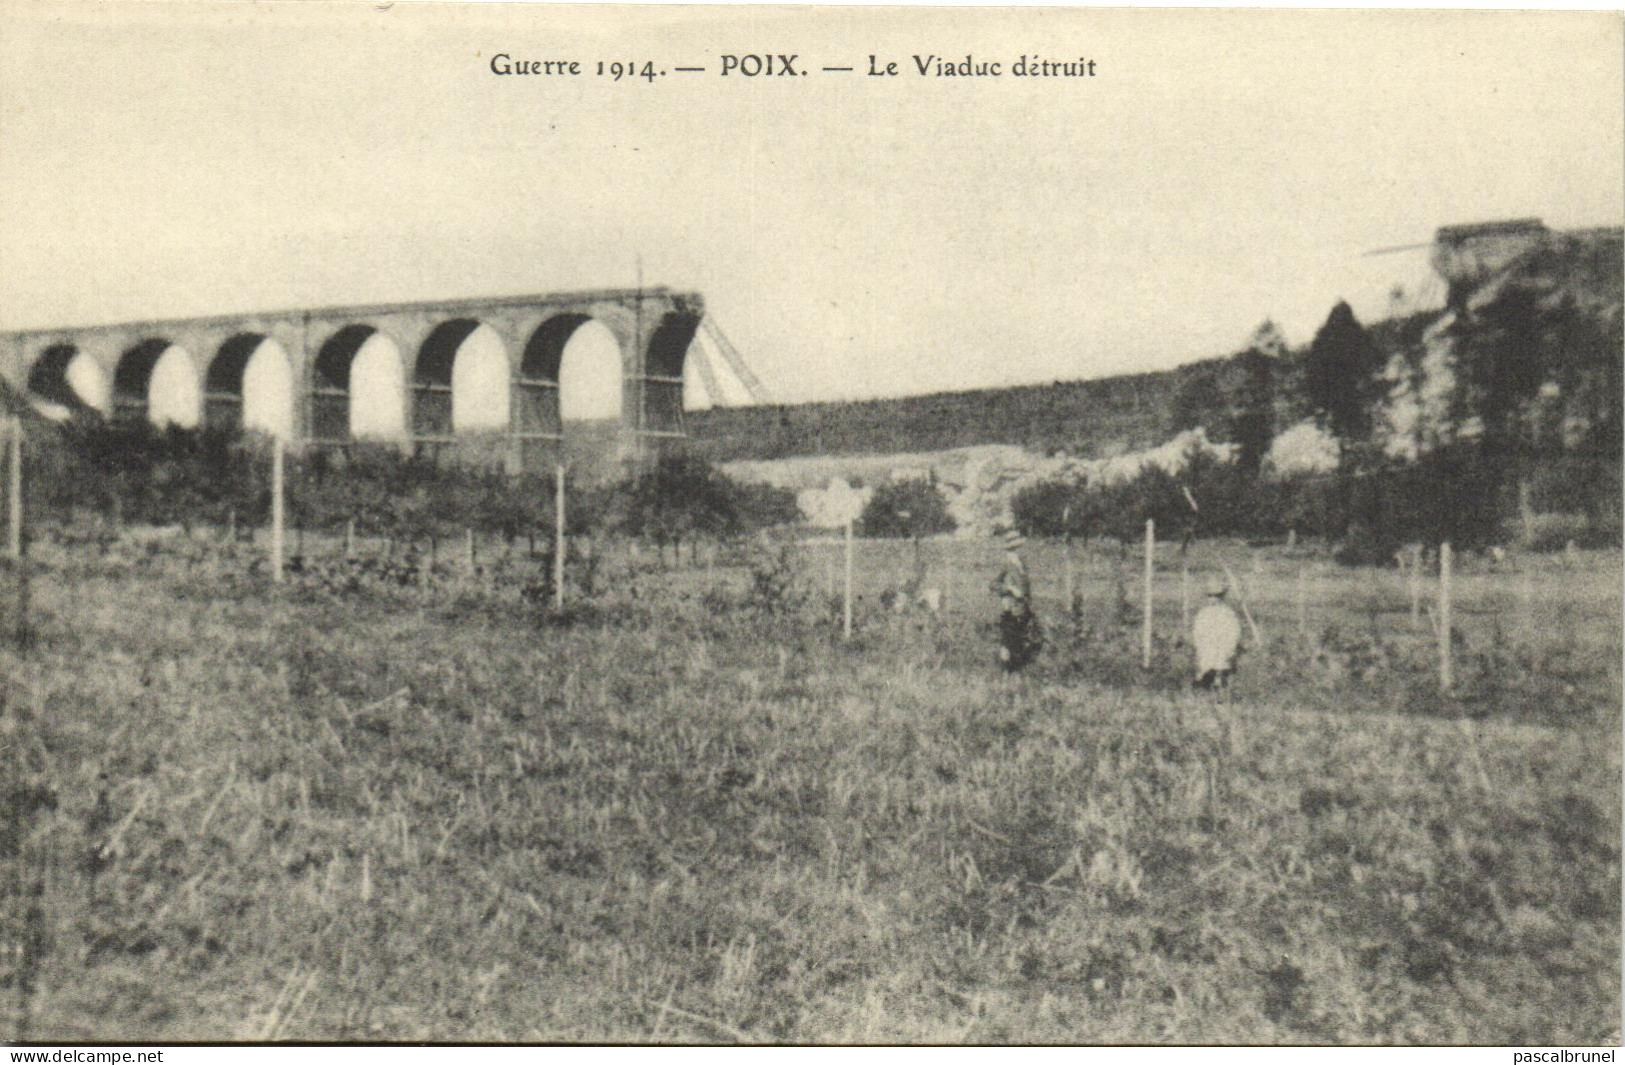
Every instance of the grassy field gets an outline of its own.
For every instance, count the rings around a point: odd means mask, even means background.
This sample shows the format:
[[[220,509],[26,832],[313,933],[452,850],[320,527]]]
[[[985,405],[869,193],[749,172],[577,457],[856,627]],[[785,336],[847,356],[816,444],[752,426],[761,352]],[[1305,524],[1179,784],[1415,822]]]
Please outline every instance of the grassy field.
[[[946,614],[894,613],[881,604],[915,567],[910,544],[862,545],[856,637],[839,640],[834,544],[755,550],[666,569],[605,552],[588,597],[557,616],[539,604],[533,563],[490,558],[478,579],[447,574],[425,589],[387,574],[348,580],[329,562],[273,591],[244,549],[186,543],[36,551],[32,647],[0,649],[1,1035],[32,1040],[547,1040],[701,1042],[1299,1042],[1565,1044],[1617,1040],[1620,1009],[1620,555],[1464,561],[1458,591],[1458,692],[1438,694],[1431,620],[1413,626],[1404,578],[1240,545],[1198,545],[1185,562],[1200,576],[1228,564],[1262,632],[1229,706],[1186,692],[1178,553],[1167,549],[1157,585],[1157,665],[1140,671],[1137,599],[1120,624],[1119,584],[1136,597],[1137,559],[1079,549],[1069,611],[1061,547],[1038,545],[1031,559],[1050,645],[1032,672],[1010,680],[992,669],[992,549],[942,542],[920,548],[928,584],[948,586]]]

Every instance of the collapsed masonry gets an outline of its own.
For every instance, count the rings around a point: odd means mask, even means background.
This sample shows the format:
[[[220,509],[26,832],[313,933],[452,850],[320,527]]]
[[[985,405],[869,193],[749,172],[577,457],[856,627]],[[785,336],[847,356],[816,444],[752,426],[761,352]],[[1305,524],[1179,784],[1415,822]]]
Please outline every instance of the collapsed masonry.
[[[1201,428],[1184,432],[1155,448],[1101,459],[1083,459],[1064,454],[1042,456],[1013,445],[985,445],[933,453],[799,458],[727,464],[728,475],[796,490],[798,503],[809,525],[825,529],[843,526],[853,492],[866,503],[873,487],[851,487],[852,483],[864,485],[934,477],[946,500],[959,538],[984,538],[1012,523],[1011,502],[1022,489],[1039,482],[1055,480],[1103,485],[1129,481],[1151,466],[1179,474],[1196,452],[1223,462],[1232,460],[1236,446],[1211,442]]]

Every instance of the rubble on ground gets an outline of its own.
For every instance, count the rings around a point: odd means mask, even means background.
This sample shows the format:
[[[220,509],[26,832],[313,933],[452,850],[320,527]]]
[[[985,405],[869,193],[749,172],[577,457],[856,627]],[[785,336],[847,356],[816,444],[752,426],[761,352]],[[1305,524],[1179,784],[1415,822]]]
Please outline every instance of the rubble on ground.
[[[1076,458],[1063,452],[1047,457],[1013,445],[985,445],[938,452],[883,455],[825,456],[731,463],[723,467],[729,476],[796,489],[798,504],[811,527],[840,528],[854,492],[866,503],[876,483],[933,477],[947,499],[948,510],[957,523],[956,538],[985,538],[1012,522],[1011,501],[1018,492],[1032,484],[1059,478],[1075,483],[1112,484],[1132,479],[1151,466],[1175,473],[1184,468],[1194,450],[1224,462],[1232,460],[1236,445],[1212,443],[1201,428],[1182,432],[1156,448],[1095,459]]]

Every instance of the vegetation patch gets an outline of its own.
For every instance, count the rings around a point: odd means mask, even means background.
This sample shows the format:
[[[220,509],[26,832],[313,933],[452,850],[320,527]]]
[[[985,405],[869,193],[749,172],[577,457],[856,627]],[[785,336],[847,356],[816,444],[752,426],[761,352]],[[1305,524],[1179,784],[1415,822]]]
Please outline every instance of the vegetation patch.
[[[1039,601],[1056,640],[1029,674],[1006,679],[993,666],[975,559],[958,559],[949,614],[899,613],[865,597],[849,644],[828,614],[822,560],[805,548],[769,543],[675,567],[604,544],[594,594],[572,589],[568,617],[525,599],[522,577],[543,567],[523,554],[483,572],[338,587],[314,564],[279,591],[243,569],[239,548],[178,539],[156,550],[42,545],[34,557],[37,644],[0,650],[0,726],[14,762],[0,796],[9,990],[22,1005],[13,1038],[781,1042],[1072,1042],[1589,1043],[1611,1039],[1620,1008],[1618,624],[1596,644],[1537,629],[1464,646],[1463,695],[1420,706],[1426,632],[1376,639],[1364,629],[1362,578],[1337,577],[1335,617],[1293,638],[1262,581],[1248,588],[1270,639],[1246,659],[1233,703],[1189,693],[1178,635],[1163,622],[1151,673],[1139,670],[1137,632],[1102,609],[1097,572],[1072,619]],[[1509,687],[1479,698],[1479,667]]]

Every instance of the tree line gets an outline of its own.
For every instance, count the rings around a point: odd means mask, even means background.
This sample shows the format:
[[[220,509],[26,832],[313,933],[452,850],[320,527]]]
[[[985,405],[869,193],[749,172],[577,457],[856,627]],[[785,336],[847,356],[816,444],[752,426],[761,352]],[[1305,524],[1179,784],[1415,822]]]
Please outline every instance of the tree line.
[[[194,527],[257,526],[268,522],[271,503],[271,440],[233,430],[109,422],[88,417],[31,432],[25,465],[28,505],[35,518],[65,523],[89,517],[125,524]],[[553,475],[520,475],[441,462],[384,444],[357,444],[337,453],[318,451],[286,459],[284,484],[287,522],[301,530],[411,541],[462,534],[466,530],[510,540],[553,530],[556,483]],[[566,528],[572,535],[610,533],[641,538],[664,548],[703,539],[728,539],[801,520],[793,491],[736,481],[697,457],[677,453],[608,483],[586,483],[566,475]]]
[[[1173,400],[1174,421],[1234,446],[1234,462],[1221,462],[1195,449],[1178,475],[1151,466],[1132,479],[1110,484],[1047,480],[1018,492],[1012,507],[1018,525],[1044,535],[1133,537],[1147,518],[1186,535],[1319,536],[1338,543],[1349,561],[1382,561],[1402,542],[1450,540],[1461,548],[1513,541],[1540,548],[1572,541],[1619,544],[1621,537],[1622,363],[1624,359],[1617,269],[1588,285],[1556,284],[1538,272],[1511,276],[1490,299],[1437,314],[1411,315],[1364,327],[1346,302],[1335,305],[1305,351],[1291,353],[1272,322],[1261,325],[1245,349],[1224,362],[1194,366]],[[1267,460],[1277,435],[1295,425],[1311,425],[1333,442],[1333,466],[1304,472],[1271,469]]]

